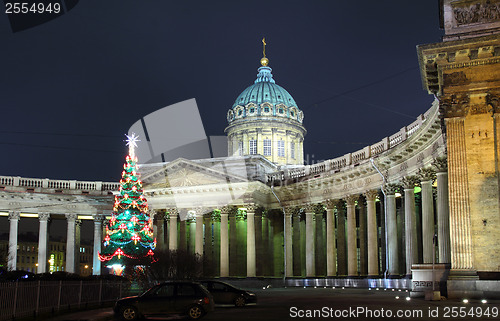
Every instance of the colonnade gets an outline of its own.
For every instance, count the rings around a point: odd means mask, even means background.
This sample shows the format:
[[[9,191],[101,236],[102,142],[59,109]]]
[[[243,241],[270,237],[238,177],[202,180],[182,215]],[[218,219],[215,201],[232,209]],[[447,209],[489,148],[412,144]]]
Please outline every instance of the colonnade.
[[[284,276],[289,277],[402,275],[411,273],[411,265],[417,263],[450,263],[450,242],[446,161],[437,159],[431,168],[423,168],[414,176],[407,176],[394,184],[385,184],[381,190],[368,190],[363,193],[347,195],[341,199],[326,199],[320,202],[267,210],[255,203],[246,203],[239,206],[226,206],[219,208],[195,208],[191,209],[167,208],[150,212],[155,218],[155,233],[158,249],[184,249],[207,258],[217,276]],[[81,221],[76,214],[66,214],[67,226],[66,261],[65,272],[78,272],[77,262]],[[39,216],[38,272],[47,272],[48,224],[51,214],[40,211]],[[19,211],[10,211],[8,217],[10,224],[8,269],[16,270],[18,224],[21,216]],[[100,263],[96,254],[101,249],[104,215],[94,215],[94,247],[93,274],[101,274]],[[421,187],[418,212],[415,197],[415,186]]]

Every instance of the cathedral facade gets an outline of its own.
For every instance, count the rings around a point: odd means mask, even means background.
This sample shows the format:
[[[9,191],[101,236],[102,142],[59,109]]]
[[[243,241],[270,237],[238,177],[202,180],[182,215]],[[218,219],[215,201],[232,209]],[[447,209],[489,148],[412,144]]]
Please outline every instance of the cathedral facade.
[[[303,146],[306,130],[302,124],[304,115],[289,92],[276,84],[264,53],[255,83],[241,93],[227,113],[228,157],[193,159],[179,158],[173,161],[144,164],[140,168],[146,196],[155,219],[156,246],[161,249],[184,249],[210,258],[210,270],[218,277],[264,277],[309,280],[375,280],[402,279],[415,293],[433,290],[427,272],[433,267],[439,271],[439,281],[449,296],[481,296],[499,285],[500,264],[499,207],[499,165],[497,132],[498,100],[500,96],[500,61],[500,17],[485,13],[480,20],[470,20],[477,7],[484,12],[496,12],[499,1],[444,1],[441,16],[446,35],[442,43],[418,46],[419,59],[424,87],[437,98],[426,111],[397,132],[357,151],[313,165],[303,165]],[[112,192],[119,183],[65,181],[2,176],[0,180],[0,202],[10,220],[9,268],[16,269],[17,228],[23,217],[31,215],[40,219],[38,261],[43,262],[47,255],[47,219],[66,219],[68,225],[67,258],[75,257],[79,220],[92,219],[95,225],[94,254],[99,251],[102,239],[102,223],[112,209]],[[93,274],[101,274],[100,262],[95,258]],[[75,263],[67,259],[66,271],[75,271]],[[42,262],[39,272],[48,268]]]

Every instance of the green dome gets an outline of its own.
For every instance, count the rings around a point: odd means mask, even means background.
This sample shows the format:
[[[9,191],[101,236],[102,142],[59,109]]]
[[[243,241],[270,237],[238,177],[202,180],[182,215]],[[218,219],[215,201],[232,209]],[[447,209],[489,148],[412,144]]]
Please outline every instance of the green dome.
[[[276,84],[272,74],[272,69],[267,66],[261,66],[258,70],[258,74],[254,84],[248,87],[238,96],[228,114],[228,122],[239,119],[244,119],[248,117],[271,116],[275,116],[284,117],[302,123],[303,115],[290,93],[282,87]]]
[[[272,68],[264,66],[258,69],[259,73],[254,84],[246,88],[238,97],[233,105],[233,108],[239,105],[241,106],[245,106],[250,103],[253,103],[259,106],[266,101],[272,105],[284,104],[288,107],[297,106],[296,102],[290,94],[282,87],[276,84],[271,74]]]

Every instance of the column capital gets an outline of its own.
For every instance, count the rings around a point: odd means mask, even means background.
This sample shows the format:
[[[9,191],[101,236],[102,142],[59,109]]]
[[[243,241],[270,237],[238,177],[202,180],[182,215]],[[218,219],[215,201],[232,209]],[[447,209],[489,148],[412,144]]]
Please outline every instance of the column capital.
[[[400,186],[396,184],[392,184],[388,183],[383,186],[383,189],[386,195],[389,194],[389,195],[393,195],[399,190]]]
[[[415,186],[419,184],[419,177],[415,176],[406,176],[401,180],[401,184],[405,190],[409,189],[413,189]]]
[[[208,208],[201,206],[197,206],[199,207],[195,207],[192,211],[194,211],[196,217],[201,216],[202,216],[207,213],[209,212]]]
[[[176,216],[180,213],[179,212],[177,208],[166,208],[166,212],[168,212],[169,219],[172,216]]]
[[[93,215],[92,215],[94,223],[101,223],[105,220],[105,216],[102,214],[95,214]]]
[[[354,206],[356,201],[358,200],[359,196],[358,194],[350,194],[352,195],[348,195],[344,198],[348,206]]]
[[[9,221],[14,220],[19,220],[20,218],[20,212],[18,211],[9,211],[8,218]]]
[[[67,221],[71,221],[75,222],[77,220],[78,216],[77,214],[73,213],[68,213],[70,214],[65,214],[65,216],[67,220]]]
[[[39,221],[42,222],[47,222],[50,218],[50,213],[46,212],[39,212],[38,215]]]
[[[420,168],[418,172],[417,171],[417,176],[419,177],[422,182],[431,181],[432,181],[436,178],[436,174],[433,168]]]
[[[363,194],[365,197],[367,201],[375,201],[375,200],[378,196],[379,192],[378,190],[368,190]]]
[[[437,173],[446,172],[447,172],[447,157],[443,156],[444,157],[439,157],[435,158],[433,162],[432,161],[432,166],[435,168]]]
[[[220,208],[221,214],[222,215],[227,215],[234,214],[237,210],[237,208],[235,206],[227,205]]]
[[[258,204],[252,203],[246,203],[245,205],[244,203],[245,209],[246,207],[247,213],[249,212],[254,213],[255,213],[259,207]]]
[[[299,216],[300,218],[300,212],[301,208],[297,206],[287,206],[284,208],[285,214],[286,216],[295,217],[295,216]]]
[[[314,214],[315,208],[316,208],[316,204],[310,203],[306,204],[305,203],[302,207],[304,210],[306,214]]]
[[[247,216],[247,212],[246,211],[240,210],[238,209],[235,214],[235,217],[237,221],[243,221],[245,220]]]
[[[328,209],[326,210],[331,210],[335,208],[338,202],[338,200],[330,199],[326,199],[328,200],[323,201],[324,206]]]

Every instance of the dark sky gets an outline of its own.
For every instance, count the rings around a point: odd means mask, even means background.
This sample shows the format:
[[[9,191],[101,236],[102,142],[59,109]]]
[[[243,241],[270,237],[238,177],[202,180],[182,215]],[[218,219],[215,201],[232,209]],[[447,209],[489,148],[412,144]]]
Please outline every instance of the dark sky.
[[[308,129],[304,153],[310,161],[332,158],[360,149],[398,131],[428,109],[434,98],[422,90],[415,45],[441,41],[437,0],[413,1],[390,0],[334,1],[178,1],[84,0],[64,15],[40,26],[14,33],[5,14],[0,14],[0,101],[2,114],[0,175],[63,179],[118,181],[126,150],[123,136],[135,121],[159,108],[196,97],[207,135],[222,135],[227,122],[226,113],[240,92],[254,82],[262,53],[261,38],[265,35],[268,45],[266,51],[276,82],[289,91],[305,114],[304,126]]]

